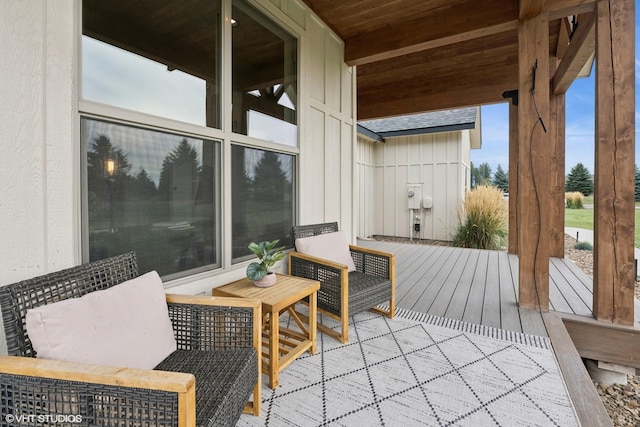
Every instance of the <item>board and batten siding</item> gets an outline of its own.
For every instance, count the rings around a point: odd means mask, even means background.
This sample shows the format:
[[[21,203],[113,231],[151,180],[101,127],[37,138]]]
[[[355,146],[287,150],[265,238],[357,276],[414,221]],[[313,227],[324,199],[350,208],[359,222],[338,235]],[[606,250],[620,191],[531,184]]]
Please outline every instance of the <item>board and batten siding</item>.
[[[0,141],[4,161],[0,173],[3,186],[0,195],[0,286],[76,265],[81,263],[81,188],[79,118],[79,57],[81,2],[77,0],[33,1],[0,1],[0,57],[9,59],[0,63],[0,115]],[[335,221],[355,239],[355,214],[353,164],[355,145],[355,70],[343,64],[344,43],[299,0],[260,0],[255,3],[274,19],[299,37],[299,89],[298,222],[303,223]],[[227,262],[224,268],[178,280],[170,292],[195,294],[209,293],[212,287],[244,276],[245,264],[231,265]],[[219,131],[219,137],[228,147],[233,138],[231,132]],[[230,202],[230,182],[223,187],[223,202]],[[6,352],[3,334],[0,330],[0,354]]]
[[[450,240],[457,224],[457,211],[461,204],[470,179],[469,166],[470,130],[438,133],[388,138],[384,143],[376,142],[359,134],[356,167],[359,183],[358,218],[358,237],[366,237],[377,235],[403,237],[410,238],[414,222],[419,222],[421,226],[421,232],[412,234],[414,238],[443,240]],[[408,207],[407,189],[410,184],[420,185],[422,198],[432,198],[432,208],[416,210],[411,213]]]

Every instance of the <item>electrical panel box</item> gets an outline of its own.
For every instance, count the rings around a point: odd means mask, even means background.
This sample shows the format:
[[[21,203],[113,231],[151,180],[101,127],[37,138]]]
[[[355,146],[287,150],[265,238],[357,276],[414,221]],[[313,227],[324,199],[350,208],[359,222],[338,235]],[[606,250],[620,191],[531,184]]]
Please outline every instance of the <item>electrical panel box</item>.
[[[433,206],[433,202],[432,198],[428,197],[426,197],[422,199],[422,208],[425,209],[431,209]]]
[[[421,192],[422,186],[419,184],[409,184],[407,187],[408,205],[408,209],[420,209],[421,198]]]

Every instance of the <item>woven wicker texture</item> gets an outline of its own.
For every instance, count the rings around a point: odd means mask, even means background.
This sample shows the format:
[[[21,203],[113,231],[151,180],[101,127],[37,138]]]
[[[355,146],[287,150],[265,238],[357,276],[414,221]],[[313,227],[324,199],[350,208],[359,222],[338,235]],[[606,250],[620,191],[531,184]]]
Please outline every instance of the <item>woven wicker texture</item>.
[[[190,373],[196,377],[196,417],[198,426],[235,426],[258,380],[258,356],[253,346],[253,313],[252,308],[170,303],[168,307],[179,349],[157,366],[157,370]],[[0,373],[0,394],[2,414],[69,415],[82,415],[82,423],[72,425],[100,425],[119,426],[142,425],[154,426],[177,425],[177,394],[157,391],[15,375]],[[130,253],[56,272],[0,288],[0,302],[8,347],[10,355],[36,357],[25,328],[24,317],[28,309],[70,298],[80,297],[94,291],[108,288],[138,276],[136,254]],[[35,417],[22,425],[44,425]]]
[[[10,285],[0,287],[0,303],[9,355],[35,357],[35,353],[26,331],[25,318],[27,310],[33,308],[71,298],[77,298],[94,291],[108,288],[138,276],[137,258],[134,252],[129,253],[82,265],[26,280]]]
[[[21,422],[16,421],[8,425],[34,426],[51,425],[73,425],[84,426],[101,425],[119,427],[142,425],[139,420],[144,419],[145,425],[162,426],[177,426],[178,403],[177,394],[162,391],[58,380],[51,380],[35,377],[4,374],[0,373],[0,387],[1,405],[3,417],[0,424],[5,426],[6,415],[21,417]]]
[[[356,266],[356,271],[348,274],[349,303],[349,315],[353,315],[389,301],[392,293],[391,284],[391,272],[389,258],[382,255],[367,253],[351,246],[351,255]],[[321,285],[318,294],[318,308],[341,317],[341,270],[326,265],[313,262],[302,258],[291,257],[291,275],[298,276],[320,281]],[[334,232],[338,231],[338,222],[298,226],[293,226],[293,232],[294,239]]]
[[[196,378],[196,420],[198,426],[235,426],[255,385],[258,374],[257,369],[257,355],[253,348],[217,351],[177,350],[154,369],[168,371],[193,373]]]

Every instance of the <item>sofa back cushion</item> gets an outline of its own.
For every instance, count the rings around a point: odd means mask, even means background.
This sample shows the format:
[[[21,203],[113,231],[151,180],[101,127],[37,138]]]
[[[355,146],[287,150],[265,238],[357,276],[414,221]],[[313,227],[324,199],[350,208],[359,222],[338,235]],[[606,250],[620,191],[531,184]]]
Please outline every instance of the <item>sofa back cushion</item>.
[[[78,298],[74,298],[28,310],[25,319],[28,334],[38,357],[59,360],[136,368],[151,369],[176,350],[176,342],[168,312],[165,293],[161,280],[157,272],[153,271],[105,290],[96,291]]]
[[[356,268],[350,252],[346,234],[343,230],[331,233],[328,233],[296,239],[295,242],[296,250],[302,253],[335,262],[347,266],[349,272],[355,271]]]

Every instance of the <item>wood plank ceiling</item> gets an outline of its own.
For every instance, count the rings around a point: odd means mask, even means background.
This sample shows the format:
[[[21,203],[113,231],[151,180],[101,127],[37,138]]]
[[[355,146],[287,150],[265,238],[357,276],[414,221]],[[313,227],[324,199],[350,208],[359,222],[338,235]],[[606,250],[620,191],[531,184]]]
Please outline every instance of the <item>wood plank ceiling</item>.
[[[553,76],[560,55],[564,53],[569,42],[566,36],[567,26],[573,34],[570,17],[593,12],[596,0],[491,0],[377,0],[303,0],[345,43],[345,63],[357,66],[358,120],[407,114],[451,108],[503,102],[502,92],[518,89],[518,20],[546,12],[549,17],[549,49]]]

